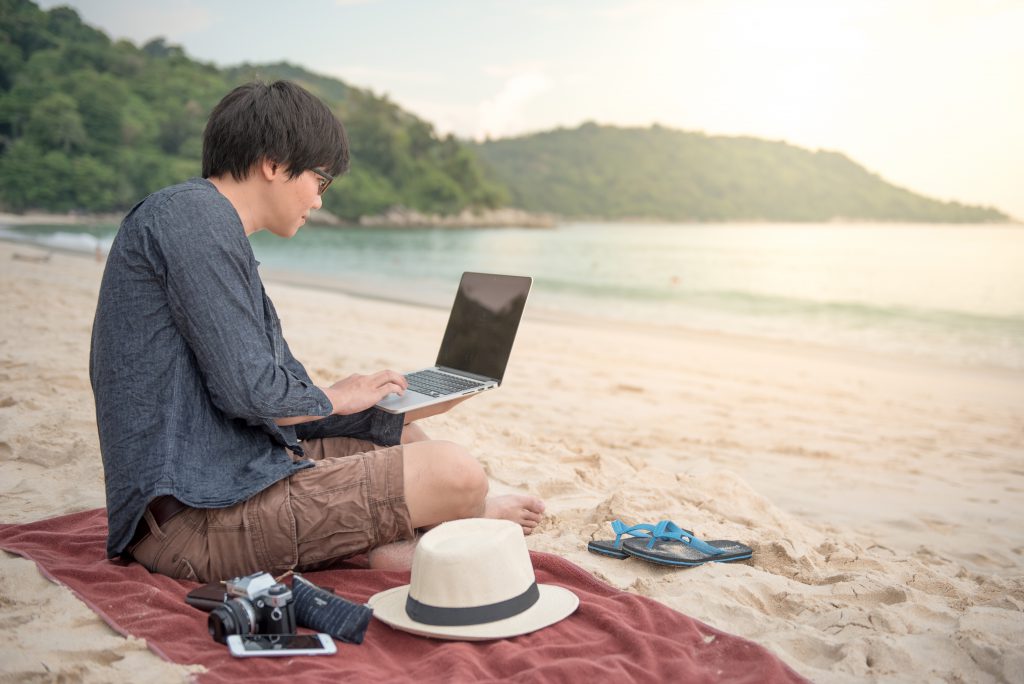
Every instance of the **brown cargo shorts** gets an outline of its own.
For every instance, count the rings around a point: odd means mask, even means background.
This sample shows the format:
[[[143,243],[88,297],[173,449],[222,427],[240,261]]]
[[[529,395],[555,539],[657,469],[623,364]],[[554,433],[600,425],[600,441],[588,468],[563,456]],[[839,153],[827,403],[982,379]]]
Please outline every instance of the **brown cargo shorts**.
[[[148,524],[150,533],[127,552],[150,571],[178,579],[211,582],[263,571],[276,575],[288,570],[313,571],[388,543],[413,538],[414,534],[404,494],[402,446],[379,447],[368,441],[339,437],[302,442],[306,457],[316,464],[276,483],[246,501],[228,508],[210,509],[187,508],[159,527],[148,510],[139,525]]]

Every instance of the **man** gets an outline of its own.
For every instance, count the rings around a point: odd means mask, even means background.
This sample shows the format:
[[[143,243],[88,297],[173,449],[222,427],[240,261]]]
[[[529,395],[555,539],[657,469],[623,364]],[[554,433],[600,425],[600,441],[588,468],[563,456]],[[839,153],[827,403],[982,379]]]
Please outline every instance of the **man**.
[[[398,417],[372,408],[386,394],[405,391],[405,377],[391,370],[347,377],[327,387],[317,387],[286,345],[275,309],[264,291],[247,236],[264,229],[286,239],[295,235],[333,179],[348,168],[348,145],[343,127],[323,103],[295,84],[278,82],[269,85],[254,83],[235,88],[214,108],[203,136],[203,177],[158,191],[135,206],[124,219],[109,253],[94,322],[90,368],[105,475],[109,530],[107,555],[132,557],[152,571],[173,577],[207,582],[262,570],[313,569],[368,550],[374,567],[400,567],[408,564],[416,529],[463,517],[485,516],[512,519],[528,534],[540,520],[544,503],[531,496],[487,497],[487,481],[481,466],[458,444],[430,440],[412,421],[450,409],[453,403]]]

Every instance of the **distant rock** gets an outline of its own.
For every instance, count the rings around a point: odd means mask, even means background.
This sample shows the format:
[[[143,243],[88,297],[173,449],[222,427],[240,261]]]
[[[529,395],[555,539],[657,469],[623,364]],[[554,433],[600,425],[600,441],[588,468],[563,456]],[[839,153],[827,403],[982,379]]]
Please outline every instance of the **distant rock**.
[[[308,219],[308,223],[311,224],[329,226],[340,226],[346,223],[335,215],[323,209],[315,209],[310,212]]]
[[[472,211],[468,209],[454,215],[425,214],[402,206],[396,206],[381,214],[361,217],[358,224],[362,226],[389,227],[430,227],[453,228],[503,227],[534,228],[553,228],[556,224],[554,217],[548,214],[533,213],[518,209],[508,208]]]

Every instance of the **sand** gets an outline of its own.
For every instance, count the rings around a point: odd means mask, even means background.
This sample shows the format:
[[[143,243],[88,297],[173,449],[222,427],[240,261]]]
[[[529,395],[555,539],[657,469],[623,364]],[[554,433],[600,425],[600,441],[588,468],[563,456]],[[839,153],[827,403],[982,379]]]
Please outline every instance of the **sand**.
[[[549,513],[528,546],[566,557],[616,587],[648,596],[717,627],[762,644],[802,674],[818,682],[1024,682],[1024,374],[689,332],[555,321],[527,315],[503,387],[423,423],[430,435],[463,442],[480,458],[496,491],[530,491],[545,498]],[[92,259],[54,253],[46,262],[17,258],[41,253],[29,246],[0,244],[0,522],[24,522],[104,505],[102,475],[87,368],[90,328],[102,267]],[[181,681],[190,670],[163,662],[139,641],[118,636],[65,589],[43,579],[28,561],[4,553],[0,559],[0,624],[4,624],[0,681]],[[360,298],[271,281],[267,283],[293,350],[319,383],[383,367],[410,369],[434,357],[446,312]],[[613,518],[636,522],[669,518],[707,538],[737,538],[755,549],[752,561],[677,570],[589,555],[586,540],[609,537]]]

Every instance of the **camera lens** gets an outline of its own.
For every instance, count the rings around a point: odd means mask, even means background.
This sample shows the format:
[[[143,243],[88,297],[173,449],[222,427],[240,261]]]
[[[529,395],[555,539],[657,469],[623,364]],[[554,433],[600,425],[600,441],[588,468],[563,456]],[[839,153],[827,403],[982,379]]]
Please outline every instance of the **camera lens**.
[[[237,598],[228,601],[214,608],[210,613],[208,619],[208,630],[212,638],[219,643],[226,643],[228,635],[234,634],[243,635],[254,633],[256,624],[255,615],[249,602],[244,599]]]

